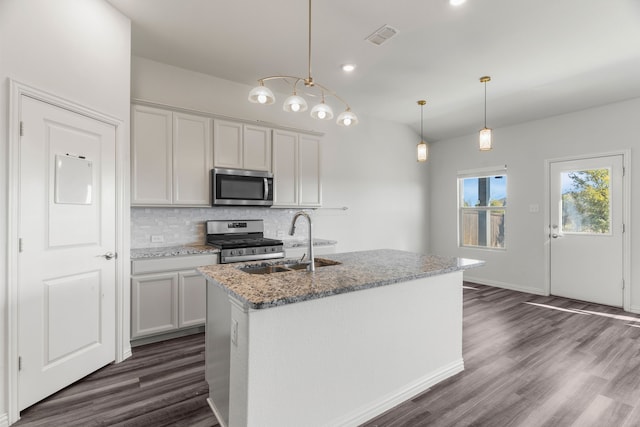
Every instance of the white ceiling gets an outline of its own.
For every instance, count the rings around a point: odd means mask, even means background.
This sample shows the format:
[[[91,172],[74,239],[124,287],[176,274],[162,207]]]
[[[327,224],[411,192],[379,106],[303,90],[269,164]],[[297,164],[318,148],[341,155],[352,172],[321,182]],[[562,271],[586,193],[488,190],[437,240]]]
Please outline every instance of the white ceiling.
[[[483,126],[484,89],[478,78],[489,74],[493,79],[487,86],[488,126],[495,128],[640,96],[640,0],[471,0],[457,8],[449,5],[448,0],[314,0],[312,7],[312,73],[314,80],[332,89],[348,102],[355,113],[365,120],[381,117],[408,124],[420,131],[420,110],[416,100],[427,99],[424,109],[425,140],[433,141],[474,132]],[[132,20],[132,54],[253,86],[260,77],[280,74],[306,76],[308,49],[308,1],[302,0],[107,0]],[[397,35],[379,47],[365,41],[366,37],[384,24],[397,28]],[[342,63],[357,63],[357,69],[347,76],[340,68]],[[328,97],[327,102],[340,112],[342,105]],[[273,84],[274,91],[283,92],[285,88]]]

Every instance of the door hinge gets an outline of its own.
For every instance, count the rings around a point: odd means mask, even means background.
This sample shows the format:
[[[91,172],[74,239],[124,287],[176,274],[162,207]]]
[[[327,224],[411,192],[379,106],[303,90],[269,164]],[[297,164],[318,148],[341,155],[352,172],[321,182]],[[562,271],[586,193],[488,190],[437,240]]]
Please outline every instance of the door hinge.
[[[18,371],[21,371],[22,369],[22,359],[20,355],[18,358]]]
[[[625,287],[625,282],[623,278],[622,280],[622,288],[624,291]]]
[[[24,136],[24,128],[22,120],[21,122],[20,120],[19,131],[20,136]]]
[[[625,233],[626,229],[624,222],[622,225],[622,233]]]
[[[22,238],[19,238],[18,241],[18,247],[19,253],[23,252],[23,242]]]

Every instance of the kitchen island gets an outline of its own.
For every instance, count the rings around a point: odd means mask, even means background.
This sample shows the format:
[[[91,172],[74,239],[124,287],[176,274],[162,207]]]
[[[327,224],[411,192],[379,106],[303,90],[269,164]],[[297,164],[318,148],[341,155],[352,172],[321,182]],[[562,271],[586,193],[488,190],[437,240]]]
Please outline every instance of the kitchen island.
[[[285,268],[271,268],[284,271],[267,274],[252,274],[247,271],[260,272],[260,267],[284,264],[292,260],[207,266],[199,269],[207,279],[206,378],[210,387],[209,403],[222,426],[231,427],[244,426],[356,426],[463,370],[462,347],[462,275],[464,270],[482,265],[482,261],[439,257],[394,250],[376,250],[326,255],[324,264],[313,273]]]

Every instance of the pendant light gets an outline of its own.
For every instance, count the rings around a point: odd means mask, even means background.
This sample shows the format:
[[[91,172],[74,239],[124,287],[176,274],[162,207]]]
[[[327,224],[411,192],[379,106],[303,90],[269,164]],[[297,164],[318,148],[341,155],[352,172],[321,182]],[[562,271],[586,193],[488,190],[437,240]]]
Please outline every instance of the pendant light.
[[[417,146],[417,162],[426,162],[428,157],[428,145],[424,142],[423,131],[423,110],[425,103],[426,105],[426,100],[420,100],[416,103],[421,106],[421,142]]]
[[[333,118],[333,111],[330,106],[325,103],[325,94],[332,96],[344,104],[345,109],[342,113],[338,115],[337,124],[341,126],[352,126],[358,124],[358,118],[351,110],[349,104],[342,98],[333,91],[320,83],[315,82],[311,75],[311,26],[312,22],[311,7],[311,0],[308,0],[308,70],[307,77],[303,77],[286,75],[279,75],[264,77],[258,80],[259,85],[252,89],[249,94],[248,100],[253,103],[267,105],[275,103],[275,97],[270,89],[264,86],[265,81],[274,80],[284,80],[292,86],[294,92],[284,101],[283,108],[285,111],[294,113],[306,111],[308,108],[307,101],[296,93],[296,89],[299,83],[304,84],[305,90],[310,91],[321,91],[322,97],[322,101],[311,109],[311,117],[320,120],[329,120]]]
[[[486,83],[492,80],[490,76],[484,76],[480,78],[480,82],[484,84],[484,128],[480,130],[479,135],[479,151],[488,151],[492,149],[492,129],[486,127]]]

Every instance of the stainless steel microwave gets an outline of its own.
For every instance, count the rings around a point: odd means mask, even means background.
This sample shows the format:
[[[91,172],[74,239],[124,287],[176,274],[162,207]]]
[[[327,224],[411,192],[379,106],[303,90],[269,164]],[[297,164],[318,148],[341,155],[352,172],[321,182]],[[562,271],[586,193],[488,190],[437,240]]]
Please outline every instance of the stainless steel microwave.
[[[211,172],[212,206],[217,206],[223,205],[232,206],[269,206],[273,205],[273,174],[269,172],[261,171],[233,169],[214,168]]]

